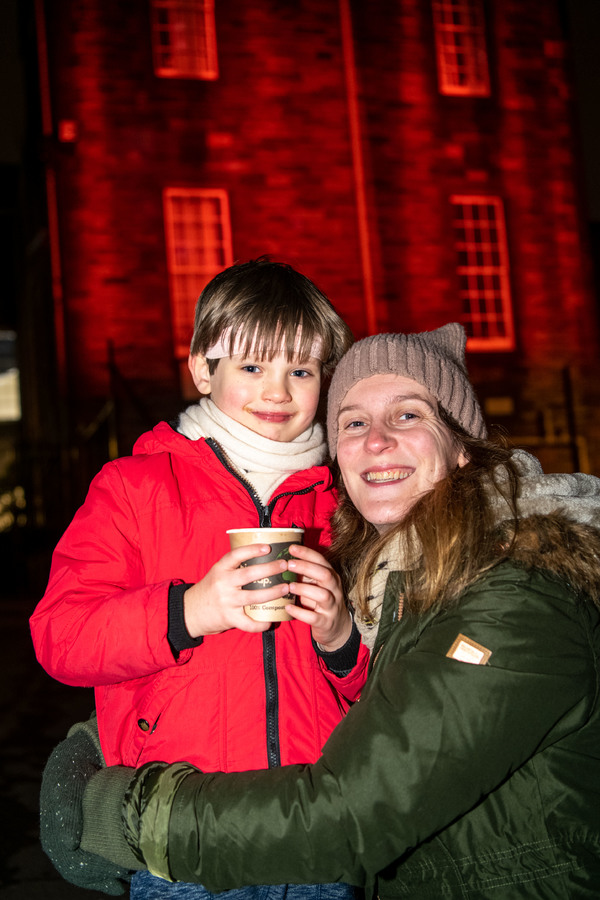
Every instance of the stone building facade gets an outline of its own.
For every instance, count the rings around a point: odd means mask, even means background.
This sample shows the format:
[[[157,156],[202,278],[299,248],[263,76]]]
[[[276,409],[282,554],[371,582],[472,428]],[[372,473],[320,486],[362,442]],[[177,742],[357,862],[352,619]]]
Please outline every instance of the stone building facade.
[[[461,320],[470,334],[468,363],[491,423],[507,428],[517,444],[534,449],[547,469],[600,471],[600,429],[595,412],[598,400],[598,311],[581,208],[568,42],[556,0],[300,0],[236,0],[44,0],[35,4],[43,168],[48,210],[55,392],[67,412],[59,438],[85,483],[105,455],[128,453],[135,436],[162,416],[174,415],[191,394],[184,364],[194,305],[204,281],[229,263],[266,254],[300,268],[328,294],[358,338],[377,331],[424,330]],[[24,384],[31,437],[35,438],[41,389]]]

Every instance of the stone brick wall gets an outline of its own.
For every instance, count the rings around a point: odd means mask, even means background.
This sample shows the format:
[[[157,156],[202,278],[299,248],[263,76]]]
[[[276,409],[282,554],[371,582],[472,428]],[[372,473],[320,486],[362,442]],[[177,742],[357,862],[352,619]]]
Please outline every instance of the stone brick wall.
[[[179,375],[173,355],[161,191],[167,184],[227,189],[231,208],[234,259],[244,260],[265,253],[294,264],[326,291],[359,338],[368,332],[357,205],[356,164],[350,126],[347,66],[340,16],[343,0],[252,0],[218,0],[215,8],[220,77],[215,81],[159,79],[153,75],[148,0],[46,0],[52,114],[74,140],[50,140],[47,161],[56,171],[67,341],[67,369],[75,420],[85,420],[110,390],[108,344],[126,384],[147,404],[150,416],[180,401]],[[485,4],[492,95],[486,98],[446,97],[438,92],[432,10],[425,0],[350,0],[361,151],[364,163],[366,216],[378,330],[424,330],[461,317],[449,197],[455,193],[489,193],[504,198],[517,343],[514,354],[470,354],[470,371],[487,396],[510,395],[515,412],[508,418],[516,433],[530,436],[551,393],[556,419],[575,421],[590,449],[590,465],[600,471],[600,432],[592,412],[597,404],[598,312],[580,209],[578,150],[574,137],[569,53],[554,0],[488,0]],[[577,414],[574,418],[558,385],[565,369],[575,372]]]

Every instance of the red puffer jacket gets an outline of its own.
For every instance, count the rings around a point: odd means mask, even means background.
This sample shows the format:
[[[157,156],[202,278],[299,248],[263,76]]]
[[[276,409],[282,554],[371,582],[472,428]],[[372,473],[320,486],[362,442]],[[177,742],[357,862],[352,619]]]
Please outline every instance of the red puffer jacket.
[[[277,489],[267,508],[227,466],[217,444],[206,440],[190,441],[163,422],[136,442],[132,456],[108,463],[93,481],[87,497],[54,552],[48,588],[30,620],[38,660],[53,677],[70,685],[94,686],[101,741],[107,764],[139,765],[151,760],[188,761],[206,771],[236,771],[317,760],[322,746],[364,683],[368,654],[362,645],[357,666],[344,678],[336,678],[315,654],[309,628],[300,622],[284,622],[260,635],[234,630],[206,637],[200,646],[174,655],[167,639],[169,586],[175,582],[196,583],[229,548],[227,528],[262,525],[295,525],[305,528],[305,543],[321,549],[329,545],[329,519],[336,501],[328,468],[319,466],[292,475]]]

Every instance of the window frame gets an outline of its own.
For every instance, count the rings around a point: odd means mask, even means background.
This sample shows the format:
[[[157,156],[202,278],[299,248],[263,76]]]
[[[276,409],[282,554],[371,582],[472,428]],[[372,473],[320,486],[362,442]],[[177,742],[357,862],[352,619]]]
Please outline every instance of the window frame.
[[[165,78],[215,80],[219,77],[214,6],[214,0],[150,0],[151,35],[154,71],[156,77]],[[178,31],[184,37],[178,46],[173,37]],[[166,17],[166,21],[160,22],[161,13]]]
[[[447,96],[463,96],[484,97],[490,95],[490,81],[484,10],[482,0],[432,0],[432,4],[439,92]],[[464,61],[459,62],[462,54]]]
[[[477,194],[455,194],[449,197],[453,212],[452,223],[457,260],[456,271],[460,282],[459,291],[463,306],[462,320],[468,335],[467,350],[477,352],[504,352],[515,350],[515,334],[512,295],[510,283],[510,270],[504,204],[501,196]],[[483,216],[466,215],[465,210],[467,206],[486,210]],[[477,324],[486,324],[491,333],[484,335],[478,332]],[[459,240],[458,227],[464,231],[464,240]],[[466,264],[461,264],[460,254],[466,254]],[[501,323],[502,328],[493,328],[494,322]],[[462,287],[466,278],[467,288]],[[481,239],[476,239],[476,231]]]
[[[182,187],[169,186],[163,189],[163,211],[174,351],[176,359],[187,359],[192,332],[196,301],[203,288],[214,275],[233,264],[232,236],[229,198],[227,190],[216,188]],[[210,215],[211,204],[217,215]]]

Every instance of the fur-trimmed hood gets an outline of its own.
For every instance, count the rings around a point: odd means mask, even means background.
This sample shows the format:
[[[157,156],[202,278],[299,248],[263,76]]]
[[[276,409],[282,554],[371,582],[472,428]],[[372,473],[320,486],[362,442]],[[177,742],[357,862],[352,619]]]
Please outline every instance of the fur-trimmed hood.
[[[520,477],[520,490],[517,504],[519,515],[524,518],[531,515],[544,515],[561,511],[571,520],[600,528],[600,478],[582,473],[569,474],[565,473],[553,474],[545,474],[537,458],[522,450],[513,450],[512,457]],[[497,508],[499,521],[503,518],[502,507],[504,503],[508,515],[508,508],[501,496],[496,495],[492,502],[492,508]]]
[[[517,504],[519,515],[519,527],[508,555],[513,560],[529,568],[541,568],[567,581],[577,593],[589,595],[596,603],[600,603],[600,478],[582,473],[545,475],[537,459],[525,451],[517,450],[512,455],[520,474],[520,490]],[[502,497],[496,494],[493,504],[501,523],[508,509]]]

